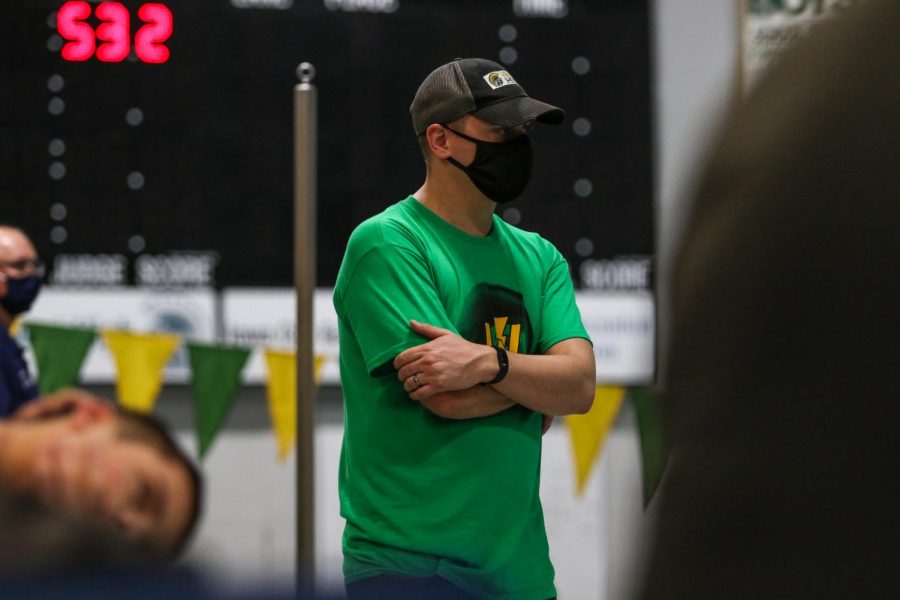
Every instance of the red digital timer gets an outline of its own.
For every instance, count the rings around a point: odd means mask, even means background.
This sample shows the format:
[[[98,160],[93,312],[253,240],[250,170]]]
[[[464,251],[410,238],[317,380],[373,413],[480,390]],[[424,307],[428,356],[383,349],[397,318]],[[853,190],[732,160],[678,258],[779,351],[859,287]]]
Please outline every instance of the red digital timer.
[[[85,61],[94,56],[102,62],[120,62],[126,59],[131,50],[130,27],[130,13],[122,3],[106,1],[97,5],[94,14],[100,22],[95,31],[86,21],[91,13],[91,5],[83,0],[72,0],[64,3],[57,12],[57,31],[67,42],[61,49],[62,59],[69,61]],[[164,63],[169,59],[170,51],[165,45],[173,30],[173,16],[168,7],[159,3],[146,3],[137,10],[137,17],[144,23],[134,34],[134,49],[137,56],[142,62],[157,64]]]

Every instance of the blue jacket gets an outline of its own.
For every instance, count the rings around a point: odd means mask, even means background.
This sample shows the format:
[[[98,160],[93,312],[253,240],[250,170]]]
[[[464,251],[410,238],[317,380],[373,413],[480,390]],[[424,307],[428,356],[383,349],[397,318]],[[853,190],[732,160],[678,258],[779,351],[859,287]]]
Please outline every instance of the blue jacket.
[[[7,329],[0,327],[0,418],[8,416],[20,406],[38,396],[38,390],[35,381],[29,372],[27,365],[24,359],[22,348],[10,336]]]

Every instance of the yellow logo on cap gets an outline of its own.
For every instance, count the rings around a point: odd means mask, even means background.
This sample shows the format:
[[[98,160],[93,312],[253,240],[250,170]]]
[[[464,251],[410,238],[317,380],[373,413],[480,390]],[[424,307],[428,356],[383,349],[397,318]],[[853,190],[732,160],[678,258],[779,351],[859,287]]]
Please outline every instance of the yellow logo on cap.
[[[517,83],[508,71],[504,70],[499,71],[494,71],[486,74],[483,78],[492,89],[496,89],[508,85],[516,85]]]

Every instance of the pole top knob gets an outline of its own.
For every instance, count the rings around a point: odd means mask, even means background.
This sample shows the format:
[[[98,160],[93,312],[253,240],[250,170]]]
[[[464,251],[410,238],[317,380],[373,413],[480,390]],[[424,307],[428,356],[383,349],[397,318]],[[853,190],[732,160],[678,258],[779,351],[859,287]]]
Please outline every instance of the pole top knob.
[[[314,65],[308,62],[303,62],[298,65],[296,72],[297,76],[302,83],[311,83],[317,73]]]

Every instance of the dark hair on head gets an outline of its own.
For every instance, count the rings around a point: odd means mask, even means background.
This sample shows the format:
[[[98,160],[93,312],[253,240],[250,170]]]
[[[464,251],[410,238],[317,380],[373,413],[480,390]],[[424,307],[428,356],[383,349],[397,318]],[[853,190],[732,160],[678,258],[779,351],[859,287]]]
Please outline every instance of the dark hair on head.
[[[426,166],[430,165],[429,164],[430,156],[430,151],[427,137],[424,133],[417,136],[417,142],[424,159]]]
[[[203,491],[203,483],[201,475],[195,464],[181,448],[177,445],[167,427],[160,419],[152,415],[139,413],[118,406],[119,424],[119,437],[148,443],[160,451],[162,455],[183,466],[188,474],[194,492],[188,521],[182,534],[172,548],[166,549],[164,559],[174,560],[182,553],[197,525],[202,511]]]

